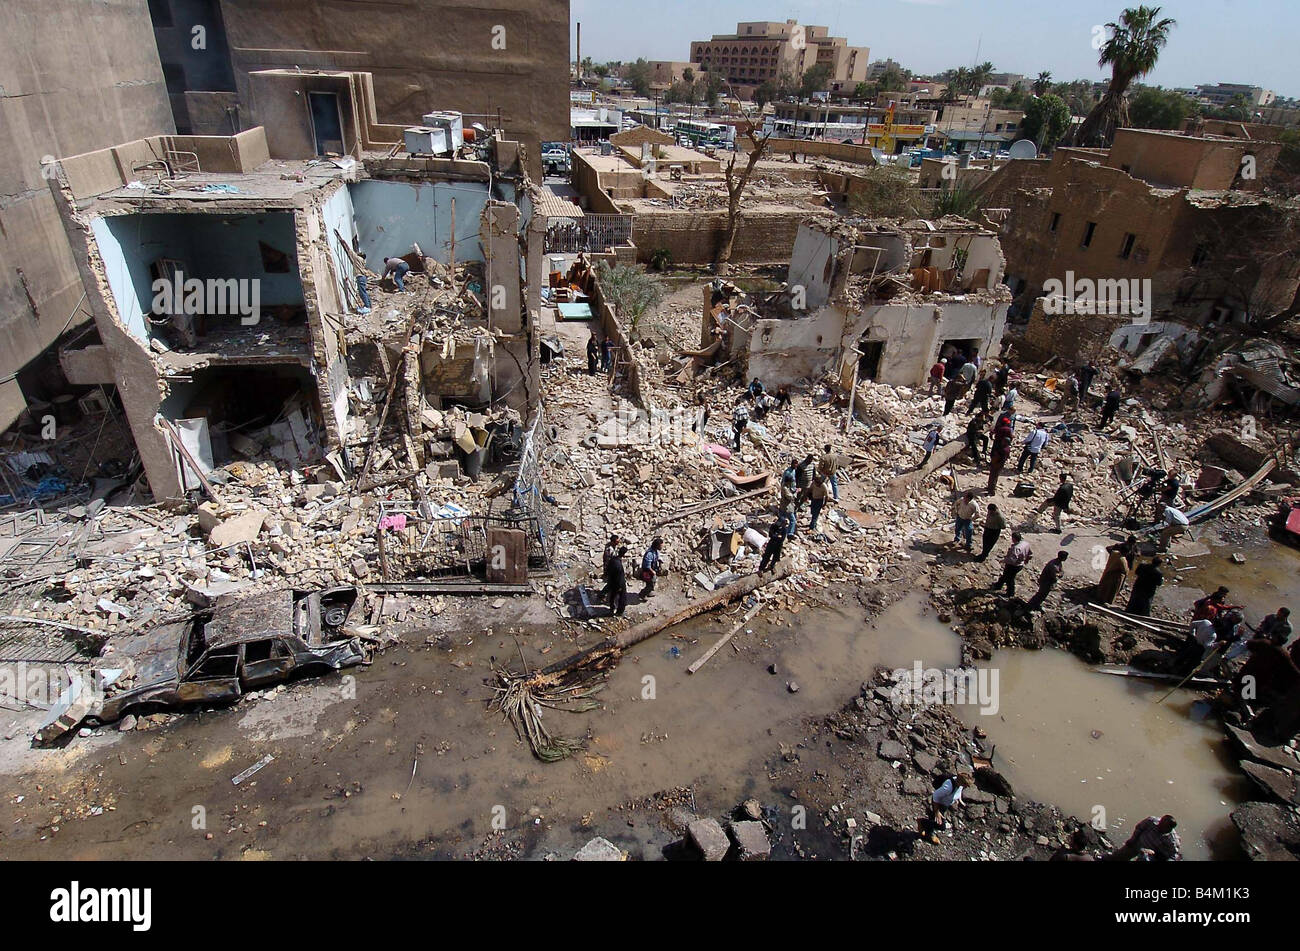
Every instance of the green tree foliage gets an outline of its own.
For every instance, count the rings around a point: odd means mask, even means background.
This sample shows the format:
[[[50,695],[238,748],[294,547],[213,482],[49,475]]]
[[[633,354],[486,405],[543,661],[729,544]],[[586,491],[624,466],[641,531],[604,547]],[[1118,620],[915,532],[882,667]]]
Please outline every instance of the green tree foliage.
[[[1179,130],[1188,116],[1193,113],[1193,104],[1181,93],[1156,87],[1142,87],[1130,97],[1128,105],[1131,127],[1138,128],[1165,130]]]
[[[618,264],[612,268],[603,260],[598,266],[598,278],[604,299],[613,306],[617,317],[628,325],[632,334],[636,336],[641,320],[648,311],[662,300],[662,289],[658,281],[637,267]]]
[[[817,92],[826,91],[831,73],[830,67],[826,64],[817,64],[804,72],[799,88],[801,98],[807,99]]]
[[[899,217],[904,218],[925,217],[932,213],[932,202],[923,196],[913,184],[911,175],[907,169],[892,165],[866,169],[858,175],[864,182],[863,186],[854,191],[849,202],[850,209],[853,213],[874,217]]]
[[[1033,141],[1041,149],[1049,149],[1057,144],[1068,128],[1071,115],[1069,108],[1060,97],[1050,93],[1045,96],[1032,98],[1025,105],[1025,116],[1018,130],[1018,137]]]
[[[1076,143],[1083,146],[1106,146],[1111,142],[1115,129],[1127,125],[1129,120],[1126,96],[1130,84],[1148,73],[1154,68],[1176,22],[1171,18],[1159,18],[1161,7],[1139,6],[1124,10],[1118,21],[1106,24],[1109,36],[1100,51],[1099,66],[1111,66],[1112,76],[1106,92],[1078,129]]]
[[[635,62],[628,65],[625,69],[625,77],[638,96],[648,97],[650,93],[651,70],[648,62],[643,58],[638,58]]]
[[[1032,90],[1035,96],[1044,96],[1052,87],[1052,75],[1050,71],[1041,71],[1038,75],[1032,86]]]

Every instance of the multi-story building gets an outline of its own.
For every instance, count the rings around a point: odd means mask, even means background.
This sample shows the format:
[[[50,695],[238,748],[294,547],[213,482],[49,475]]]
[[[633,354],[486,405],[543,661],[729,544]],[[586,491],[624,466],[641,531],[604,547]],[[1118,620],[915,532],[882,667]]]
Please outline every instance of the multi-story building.
[[[665,61],[650,61],[648,65],[650,73],[649,82],[652,91],[663,91],[670,87],[674,82],[684,81],[687,69],[691,70],[693,76],[698,77],[703,71],[701,64],[697,62]]]
[[[158,55],[151,36],[147,0],[127,0],[95,5],[92,30],[84,4],[78,0],[47,0],[39,4],[0,4],[0,102],[6,133],[0,140],[0,361],[0,431],[9,427],[28,406],[54,396],[62,386],[56,363],[39,359],[62,335],[79,333],[90,317],[84,305],[83,284],[48,186],[51,156],[89,150],[149,134],[173,131]]]
[[[1273,91],[1246,84],[1222,83],[1199,85],[1196,91],[1199,99],[1213,106],[1231,106],[1240,96],[1250,108],[1269,106],[1277,97]]]
[[[371,73],[377,113],[393,123],[418,123],[423,115],[436,110],[453,110],[527,145],[530,172],[540,178],[540,143],[568,137],[569,0],[503,0],[488,10],[446,0],[391,0],[380,7],[358,0],[148,0],[178,132],[229,135],[258,124],[271,125],[261,111],[249,76],[270,69],[335,70]],[[338,124],[337,112],[323,96],[303,97],[303,109],[315,108],[314,124],[328,128]]]
[[[785,76],[797,79],[814,66],[825,65],[829,68],[828,86],[851,86],[867,78],[869,48],[849,46],[844,37],[830,37],[828,27],[800,24],[791,19],[784,22],[738,22],[735,34],[715,34],[712,39],[691,42],[690,59],[711,72],[721,73],[735,86],[753,86]]]
[[[1125,128],[1117,131],[1110,150],[1058,148],[1049,159],[1010,161],[978,188],[987,208],[1002,208],[1001,241],[1007,258],[1006,277],[1021,314],[1035,313],[1030,325],[1036,338],[1054,340],[1063,358],[1074,358],[1085,339],[1132,347],[1161,334],[1181,339],[1212,324],[1248,324],[1279,312],[1294,303],[1300,283],[1300,263],[1277,250],[1294,242],[1296,212],[1285,201],[1264,195],[1261,189],[1273,173],[1280,147],[1277,142]],[[1081,290],[1109,306],[1095,310],[1035,304],[1037,299],[1078,298]],[[1100,297],[1123,288],[1131,299],[1117,307]]]

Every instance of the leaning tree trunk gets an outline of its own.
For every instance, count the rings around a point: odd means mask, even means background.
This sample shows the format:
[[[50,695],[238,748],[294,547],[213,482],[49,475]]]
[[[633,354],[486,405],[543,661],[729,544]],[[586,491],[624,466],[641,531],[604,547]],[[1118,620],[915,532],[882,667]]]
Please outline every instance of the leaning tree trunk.
[[[1129,80],[1114,77],[1106,92],[1081,125],[1075,138],[1075,145],[1082,147],[1106,147],[1111,143],[1116,128],[1123,126],[1127,121],[1127,105],[1125,95]]]
[[[610,636],[592,647],[553,663],[542,670],[541,674],[552,675],[572,670],[610,653],[619,652],[681,622],[743,597],[772,582],[783,580],[793,572],[792,564],[786,563],[770,573],[749,575],[715,592],[707,597],[691,603],[679,611],[668,615],[656,615],[626,629],[620,634]]]

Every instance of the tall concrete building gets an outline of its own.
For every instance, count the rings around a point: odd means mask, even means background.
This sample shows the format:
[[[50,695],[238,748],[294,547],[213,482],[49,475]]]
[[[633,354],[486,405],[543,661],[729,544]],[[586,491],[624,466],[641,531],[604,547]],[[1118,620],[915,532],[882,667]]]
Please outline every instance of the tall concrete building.
[[[530,172],[540,178],[540,141],[568,139],[569,0],[498,0],[489,7],[472,0],[390,0],[381,4],[359,0],[148,0],[178,127],[192,134],[231,134],[268,121],[261,113],[250,74],[271,69],[362,71],[372,73],[377,114],[383,122],[418,124],[424,114],[440,109],[464,112],[466,124],[481,122],[489,128],[503,127],[509,137],[528,146]],[[312,124],[323,128],[337,121],[324,98],[304,97],[303,110],[316,109]],[[201,27],[203,44],[194,42]]]
[[[43,0],[39,3],[0,3],[0,177],[0,430],[8,427],[30,402],[44,397],[47,378],[39,357],[66,331],[73,331],[90,317],[80,304],[83,286],[46,178],[44,158],[87,151],[117,142],[174,130],[159,60],[151,35],[147,0]]]
[[[829,67],[829,85],[838,86],[864,81],[868,70],[869,48],[849,46],[844,37],[830,37],[828,27],[798,24],[795,19],[782,22],[739,22],[735,33],[714,35],[711,40],[692,41],[689,59],[710,71],[722,74],[735,86],[756,86],[785,75],[797,80],[807,70],[817,65]]]

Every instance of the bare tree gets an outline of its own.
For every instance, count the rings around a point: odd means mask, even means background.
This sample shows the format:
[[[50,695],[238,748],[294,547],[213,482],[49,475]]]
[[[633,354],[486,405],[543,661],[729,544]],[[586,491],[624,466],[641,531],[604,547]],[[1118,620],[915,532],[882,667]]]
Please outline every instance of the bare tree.
[[[728,196],[728,214],[726,232],[715,262],[719,274],[725,273],[729,267],[735,238],[740,224],[741,202],[744,190],[748,185],[758,163],[767,151],[770,134],[755,138],[752,130],[745,134],[753,146],[744,169],[737,175],[735,169],[737,162],[737,156],[734,152],[724,170],[726,187]]]

